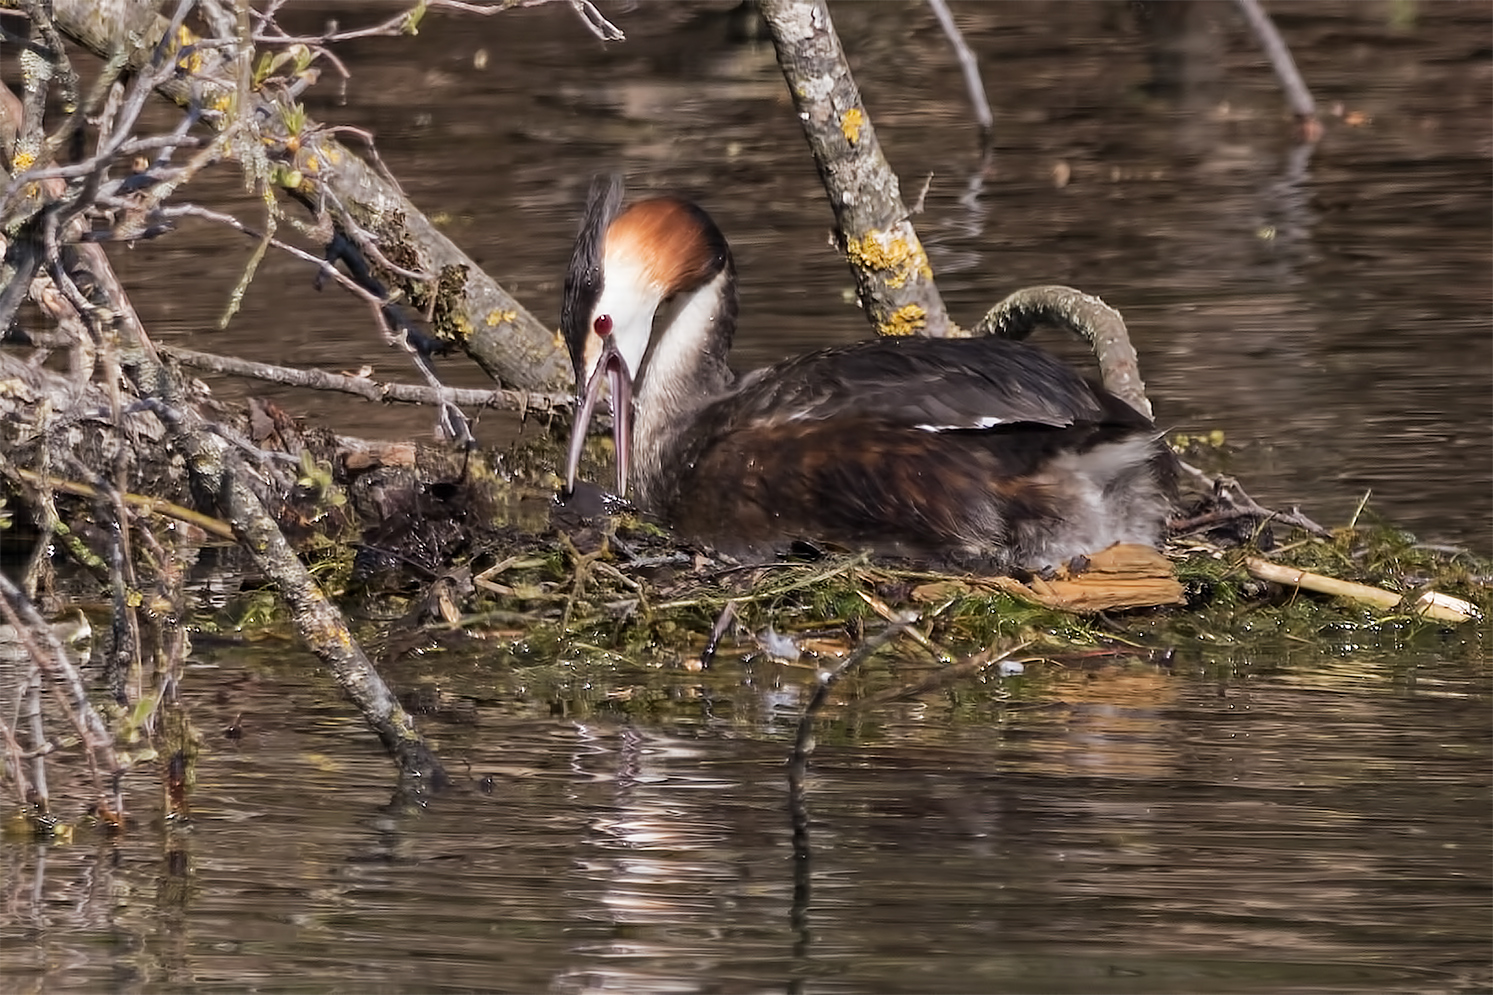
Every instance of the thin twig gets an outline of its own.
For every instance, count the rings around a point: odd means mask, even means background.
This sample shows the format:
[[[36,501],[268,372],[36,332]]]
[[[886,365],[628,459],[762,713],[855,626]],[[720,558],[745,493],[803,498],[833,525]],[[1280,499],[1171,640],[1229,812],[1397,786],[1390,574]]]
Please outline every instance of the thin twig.
[[[874,635],[862,641],[858,647],[835,665],[817,673],[815,687],[798,725],[788,767],[789,796],[788,801],[793,833],[794,854],[799,867],[806,868],[810,857],[809,828],[810,817],[807,806],[806,787],[809,760],[815,748],[814,725],[817,715],[827,700],[831,687],[847,673],[868,658],[916,621],[917,615],[911,614],[902,617]],[[806,873],[796,887],[806,896],[809,884]]]
[[[966,86],[980,129],[982,141],[989,141],[993,128],[993,115],[987,99],[979,68],[978,60],[961,33],[945,0],[927,0],[948,38],[960,64]]]
[[[31,657],[50,677],[49,683],[55,695],[64,702],[64,710],[83,744],[96,789],[102,793],[103,787],[99,779],[99,760],[113,777],[122,771],[114,752],[112,736],[90,701],[79,675],[56,634],[32,604],[1,570],[0,572],[0,598],[6,602],[6,615],[17,615],[16,632],[28,632],[27,639],[36,639],[35,648],[27,646]]]
[[[434,405],[448,402],[471,407],[488,407],[546,413],[570,410],[574,399],[572,395],[533,392],[511,389],[484,390],[443,387],[439,389],[416,385],[378,381],[366,376],[334,373],[317,369],[293,368],[158,344],[158,351],[185,366],[226,374],[310,389],[333,391],[356,395],[371,401]]]
[[[163,499],[134,493],[124,493],[119,496],[123,502],[150,513],[158,514],[197,526],[207,533],[229,540],[235,539],[231,526],[223,521]],[[53,476],[45,476],[23,468],[14,468],[14,474],[34,486],[46,486],[54,490],[92,499],[96,499],[102,496],[98,488],[84,482],[69,480]]]
[[[1294,114],[1302,122],[1308,141],[1314,141],[1321,135],[1321,127],[1317,120],[1315,103],[1298,70],[1288,47],[1258,0],[1236,0],[1237,5],[1245,17],[1271,64],[1285,92]]]
[[[1224,475],[1211,475],[1179,459],[1177,463],[1179,468],[1211,491],[1214,497],[1223,507],[1189,519],[1175,520],[1168,525],[1173,535],[1182,535],[1223,522],[1240,518],[1253,518],[1264,522],[1275,521],[1304,530],[1320,537],[1330,536],[1331,532],[1294,508],[1288,512],[1277,511],[1260,505],[1246,493],[1235,478]]]

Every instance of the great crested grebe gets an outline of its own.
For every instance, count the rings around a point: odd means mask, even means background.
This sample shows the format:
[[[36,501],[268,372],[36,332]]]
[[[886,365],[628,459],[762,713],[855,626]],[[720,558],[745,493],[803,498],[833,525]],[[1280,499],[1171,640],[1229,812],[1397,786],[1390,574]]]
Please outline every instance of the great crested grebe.
[[[645,199],[623,210],[620,179],[594,183],[566,278],[561,326],[575,367],[578,400],[565,469],[566,492],[572,492],[586,430],[604,381],[611,385],[619,494],[631,490],[638,508],[730,553],[767,553],[800,540],[833,542],[898,555],[944,559],[991,568],[1044,569],[1121,542],[1157,545],[1170,507],[1171,457],[1153,424],[1133,408],[1035,347],[1001,338],[882,338],[810,353],[737,378],[726,365],[737,319],[736,277],[730,249],[721,231],[699,206],[674,198]],[[655,313],[670,298],[672,306],[654,329]]]

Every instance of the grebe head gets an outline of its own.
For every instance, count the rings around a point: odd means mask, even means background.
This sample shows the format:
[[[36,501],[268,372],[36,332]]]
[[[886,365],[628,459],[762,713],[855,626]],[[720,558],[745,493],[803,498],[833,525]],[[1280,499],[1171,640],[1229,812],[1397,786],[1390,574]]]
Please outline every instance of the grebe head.
[[[630,453],[633,383],[639,378],[652,337],[654,316],[665,299],[697,289],[730,268],[729,250],[717,227],[697,206],[674,198],[644,200],[620,211],[623,190],[620,177],[614,175],[593,181],[578,238],[567,270],[561,324],[577,383],[577,400],[565,471],[566,493],[571,492],[586,432],[604,381],[611,390],[619,494],[626,494]]]

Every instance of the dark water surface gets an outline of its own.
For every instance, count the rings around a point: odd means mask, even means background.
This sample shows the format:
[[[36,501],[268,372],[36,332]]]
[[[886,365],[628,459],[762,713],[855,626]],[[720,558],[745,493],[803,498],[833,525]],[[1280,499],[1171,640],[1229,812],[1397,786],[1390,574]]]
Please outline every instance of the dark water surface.
[[[811,670],[735,655],[704,675],[645,660],[596,665],[491,646],[406,659],[387,672],[392,684],[442,694],[450,709],[421,718],[460,785],[422,810],[391,803],[389,765],[336,688],[298,648],[204,648],[186,682],[194,720],[206,736],[190,827],[141,826],[120,843],[1,844],[0,973],[6,992],[1277,992],[1472,992],[1492,989],[1493,695],[1484,628],[1448,634],[1340,633],[1250,656],[1226,644],[1181,647],[1174,663],[1032,663],[1019,679],[969,678],[908,702],[842,707],[922,675],[916,656],[881,663],[849,683],[821,727],[809,798],[814,821],[808,860],[793,857],[783,764]],[[1000,138],[982,168],[956,67],[926,5],[836,3],[834,13],[880,135],[910,201],[933,173],[920,227],[953,314],[967,324],[1017,286],[1062,281],[1102,295],[1128,316],[1161,421],[1185,429],[1226,431],[1233,468],[1259,497],[1338,523],[1370,488],[1374,509],[1426,537],[1492,548],[1493,10],[1481,3],[1271,3],[1323,108],[1343,107],[1311,154],[1293,148],[1278,89],[1229,5],[1200,5],[1173,61],[1122,3],[959,4],[956,14],[985,65]],[[732,240],[744,289],[740,365],[867,334],[826,236],[831,220],[769,47],[732,40],[722,5],[608,6],[631,40],[603,48],[562,4],[479,19],[429,16],[415,39],[365,41],[339,50],[354,74],[343,104],[328,83],[310,106],[318,121],[372,128],[389,168],[475,258],[548,323],[557,321],[562,269],[591,172],[620,166],[636,190],[682,190],[706,204]],[[333,291],[317,294],[300,264],[271,257],[230,329],[213,329],[250,246],[207,228],[114,253],[154,334],[195,348],[407,378],[358,305]],[[429,415],[221,382],[225,395],[254,391],[366,435],[423,435]],[[454,359],[443,367],[454,384],[483,382]],[[225,171],[214,190],[229,198],[239,181]],[[353,24],[358,4],[323,6]]]
[[[295,652],[202,653],[196,673],[193,717],[207,735],[191,828],[143,827],[118,845],[8,846],[0,961],[9,991],[242,992],[560,991],[679,992],[1444,992],[1488,989],[1490,695],[1485,662],[1453,641],[1392,658],[1370,650],[1257,663],[1191,656],[1172,670],[1138,663],[1066,668],[1035,664],[1021,679],[973,681],[902,704],[829,713],[810,777],[811,851],[801,866],[792,854],[783,767],[806,673],[760,660],[731,660],[702,676],[625,664],[594,674],[567,664],[524,667],[503,656],[409,663],[391,676],[406,687],[427,679],[456,697],[447,721],[422,720],[462,785],[421,811],[390,804],[388,767],[335,686]],[[912,661],[871,668],[845,692],[858,698],[906,681]],[[236,722],[245,734],[234,744],[218,732]],[[795,893],[795,870],[807,875],[809,892]]]

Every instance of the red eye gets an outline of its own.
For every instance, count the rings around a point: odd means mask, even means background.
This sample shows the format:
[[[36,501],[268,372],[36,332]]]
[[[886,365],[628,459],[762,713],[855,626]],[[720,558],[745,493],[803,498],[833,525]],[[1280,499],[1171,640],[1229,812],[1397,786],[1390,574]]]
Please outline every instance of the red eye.
[[[609,315],[603,314],[595,318],[593,327],[596,335],[600,337],[604,338],[610,335],[613,327],[613,323],[612,319]]]

